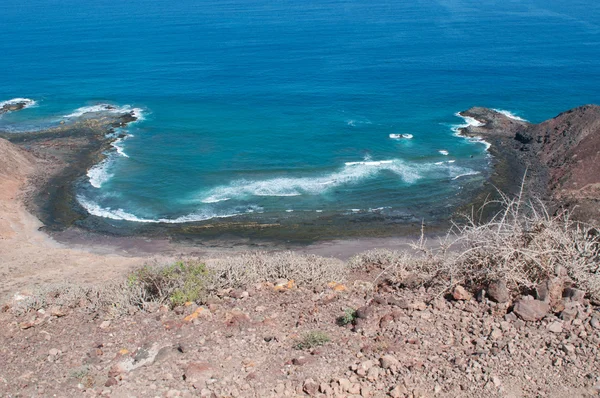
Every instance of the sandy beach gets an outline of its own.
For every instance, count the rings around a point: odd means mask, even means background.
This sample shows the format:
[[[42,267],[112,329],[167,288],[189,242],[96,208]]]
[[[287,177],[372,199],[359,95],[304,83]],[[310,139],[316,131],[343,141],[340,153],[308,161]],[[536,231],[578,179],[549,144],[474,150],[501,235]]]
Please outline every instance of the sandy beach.
[[[29,291],[37,286],[64,283],[69,281],[94,283],[102,281],[124,273],[131,268],[142,263],[145,259],[141,257],[108,254],[100,255],[81,249],[74,249],[61,245],[39,230],[42,224],[37,218],[28,212],[23,203],[24,192],[28,179],[43,165],[36,158],[6,141],[0,140],[0,177],[0,275],[3,281],[0,290],[0,297],[4,299],[18,292]]]
[[[309,245],[274,246],[250,244],[242,241],[227,242],[223,241],[201,246],[170,242],[167,238],[136,236],[112,236],[74,228],[51,235],[43,231],[44,224],[30,212],[26,205],[27,201],[33,201],[39,187],[39,179],[47,179],[63,167],[57,160],[41,159],[5,140],[0,139],[0,235],[0,275],[3,280],[0,290],[0,300],[6,301],[18,293],[30,293],[38,287],[68,283],[95,284],[125,275],[133,268],[150,261],[168,261],[180,256],[199,256],[203,258],[219,257],[249,250],[266,250],[270,251],[294,248],[301,253],[346,259],[357,253],[377,247],[398,249],[408,247],[411,238],[405,237],[349,239],[320,242]]]

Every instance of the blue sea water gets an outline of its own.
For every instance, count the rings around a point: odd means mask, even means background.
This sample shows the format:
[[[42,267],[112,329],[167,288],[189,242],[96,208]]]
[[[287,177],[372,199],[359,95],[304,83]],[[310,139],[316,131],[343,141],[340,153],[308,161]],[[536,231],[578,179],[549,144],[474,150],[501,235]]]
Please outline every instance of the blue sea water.
[[[600,3],[587,0],[462,1],[458,0],[389,1],[325,0],[232,0],[125,1],[32,0],[0,3],[0,101],[22,96],[37,101],[34,107],[0,117],[0,130],[21,131],[71,119],[104,103],[139,110],[141,120],[129,126],[105,162],[92,168],[78,189],[79,202],[92,214],[112,219],[173,222],[202,220],[246,214],[310,218],[324,215],[372,212],[407,215],[415,219],[435,215],[439,209],[452,206],[463,191],[481,185],[490,168],[485,144],[455,137],[453,128],[466,122],[454,114],[475,105],[502,109],[536,123],[575,106],[600,102]],[[392,139],[389,134],[412,134],[413,139]]]

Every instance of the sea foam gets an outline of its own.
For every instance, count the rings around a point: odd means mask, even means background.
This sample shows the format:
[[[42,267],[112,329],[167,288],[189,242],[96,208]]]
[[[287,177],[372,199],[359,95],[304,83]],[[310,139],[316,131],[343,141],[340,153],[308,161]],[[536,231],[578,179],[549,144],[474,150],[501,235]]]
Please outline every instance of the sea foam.
[[[480,173],[471,169],[452,165],[452,161],[432,163],[409,164],[399,159],[378,161],[368,160],[360,162],[349,162],[339,171],[317,177],[277,178],[254,181],[240,180],[234,181],[228,185],[213,188],[199,200],[205,204],[196,212],[175,218],[159,218],[153,219],[138,217],[128,210],[105,207],[80,195],[76,199],[90,214],[111,219],[147,223],[181,223],[203,221],[215,218],[225,218],[264,211],[262,207],[254,205],[233,205],[217,212],[212,204],[228,200],[243,199],[253,196],[286,196],[315,195],[323,193],[332,188],[347,184],[357,184],[374,177],[384,171],[394,173],[405,182],[412,183],[422,178],[443,179],[455,180],[460,177]],[[96,174],[89,175],[91,184],[98,187],[111,175],[106,171],[110,164],[110,158],[106,158],[106,168],[99,167]],[[359,209],[351,209],[351,211],[362,211]]]
[[[491,144],[482,138],[477,136],[473,137],[467,137],[460,134],[460,130],[471,126],[476,127],[480,127],[484,125],[483,123],[472,117],[462,115],[458,112],[454,115],[461,118],[466,122],[463,124],[459,124],[452,126],[452,130],[457,137],[467,139],[469,142],[474,143],[483,144],[485,147],[485,151],[488,151],[491,146]]]
[[[31,99],[25,98],[14,98],[12,99],[0,102],[0,108],[1,108],[6,105],[12,105],[20,103],[25,103],[24,108],[29,108],[34,106],[38,103],[36,101]]]
[[[108,170],[113,160],[109,155],[108,157],[99,163],[90,168],[87,172],[87,176],[91,185],[95,188],[99,188],[114,175],[108,172]]]
[[[138,217],[133,214],[122,209],[113,209],[109,207],[102,207],[97,203],[84,197],[83,195],[78,195],[77,200],[82,207],[90,214],[96,216],[116,220],[144,223],[167,223],[172,224],[194,222],[204,221],[216,218],[228,218],[250,213],[259,212],[263,210],[260,206],[251,205],[241,209],[236,209],[231,213],[220,213],[207,210],[203,210],[186,215],[171,219],[167,218],[150,219]]]
[[[300,177],[292,178],[282,177],[259,180],[236,180],[227,185],[217,186],[200,196],[199,201],[206,204],[229,200],[238,200],[253,197],[269,196],[276,197],[286,197],[306,195],[318,195],[340,186],[362,183],[367,180],[377,177],[382,172],[392,173],[405,183],[411,184],[423,178],[449,178],[472,170],[451,165],[447,162],[437,163],[409,163],[399,159],[377,161],[366,159],[364,161],[348,162],[339,170],[328,174],[311,177]]]
[[[527,120],[520,117],[509,111],[500,109],[493,109],[493,110],[506,116],[509,118],[519,121],[525,122],[529,122]]]
[[[138,108],[127,105],[121,106],[117,106],[109,104],[97,104],[97,105],[81,107],[77,109],[70,114],[63,116],[66,118],[77,118],[83,116],[87,114],[98,113],[125,114],[132,113],[137,121],[143,120],[144,116],[143,114],[144,112],[142,108]]]
[[[237,199],[254,196],[264,196],[285,197],[305,195],[316,195],[342,185],[359,183],[364,180],[370,178],[383,171],[391,172],[397,175],[405,182],[412,183],[421,178],[416,167],[407,164],[400,160],[384,160],[380,161],[364,160],[366,161],[347,162],[341,170],[325,175],[313,177],[303,177],[289,178],[283,177],[261,180],[241,180],[233,181],[229,185],[212,188],[200,201],[204,203],[212,203],[233,198]]]

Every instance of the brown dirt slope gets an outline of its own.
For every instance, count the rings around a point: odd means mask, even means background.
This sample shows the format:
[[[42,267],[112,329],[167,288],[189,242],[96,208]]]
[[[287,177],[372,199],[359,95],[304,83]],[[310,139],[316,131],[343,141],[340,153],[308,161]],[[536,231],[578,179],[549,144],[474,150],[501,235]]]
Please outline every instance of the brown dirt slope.
[[[35,162],[34,157],[15,145],[4,139],[0,138],[0,176],[7,179],[11,179],[22,178],[33,171]]]
[[[38,285],[61,283],[67,280],[86,282],[110,278],[126,272],[130,267],[138,265],[146,259],[113,255],[97,255],[84,250],[75,250],[61,246],[40,231],[42,223],[27,211],[23,203],[23,198],[26,193],[28,180],[34,179],[50,166],[46,160],[37,158],[30,153],[5,140],[0,138],[0,281],[0,301],[18,292],[31,291]],[[99,275],[98,270],[103,270]]]

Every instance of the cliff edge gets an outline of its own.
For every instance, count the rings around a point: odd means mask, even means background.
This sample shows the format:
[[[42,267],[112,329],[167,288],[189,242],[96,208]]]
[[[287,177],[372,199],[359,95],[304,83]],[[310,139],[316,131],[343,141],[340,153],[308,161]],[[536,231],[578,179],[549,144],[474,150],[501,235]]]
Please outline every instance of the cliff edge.
[[[537,194],[542,197],[548,197],[556,207],[572,209],[576,217],[582,221],[597,222],[600,218],[600,105],[585,105],[562,113],[553,118],[538,124],[532,124],[522,120],[518,120],[491,109],[475,107],[459,114],[476,119],[482,125],[465,127],[460,133],[470,136],[495,137],[503,138],[505,144],[519,156],[536,180],[533,184],[537,186]]]

